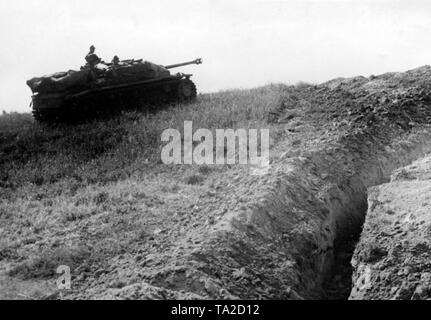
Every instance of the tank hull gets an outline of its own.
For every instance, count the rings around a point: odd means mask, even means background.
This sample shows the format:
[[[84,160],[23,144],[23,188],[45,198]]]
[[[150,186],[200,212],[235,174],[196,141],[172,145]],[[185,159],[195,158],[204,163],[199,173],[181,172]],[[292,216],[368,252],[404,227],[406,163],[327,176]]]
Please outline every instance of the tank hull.
[[[164,104],[179,102],[190,102],[196,98],[196,88],[194,84],[190,79],[190,75],[178,74],[176,75],[170,75],[161,79],[154,79],[97,87],[72,93],[68,92],[46,93],[39,93],[32,96],[32,108],[33,114],[36,120],[42,122],[66,122],[116,114],[124,110],[138,109],[139,110],[150,110],[159,107]]]

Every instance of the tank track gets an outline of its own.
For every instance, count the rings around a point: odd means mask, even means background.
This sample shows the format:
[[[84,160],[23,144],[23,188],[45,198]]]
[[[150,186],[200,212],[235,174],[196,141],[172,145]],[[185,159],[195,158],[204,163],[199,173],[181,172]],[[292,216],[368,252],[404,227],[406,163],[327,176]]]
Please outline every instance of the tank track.
[[[36,121],[48,123],[63,122],[70,122],[86,120],[97,118],[111,117],[120,113],[125,110],[156,111],[164,106],[174,103],[187,103],[192,101],[197,97],[196,85],[188,78],[181,79],[172,79],[143,85],[131,86],[125,86],[119,89],[114,87],[112,90],[104,90],[97,92],[91,92],[81,95],[78,94],[67,98],[62,106],[58,108],[45,108],[34,103],[32,112]]]

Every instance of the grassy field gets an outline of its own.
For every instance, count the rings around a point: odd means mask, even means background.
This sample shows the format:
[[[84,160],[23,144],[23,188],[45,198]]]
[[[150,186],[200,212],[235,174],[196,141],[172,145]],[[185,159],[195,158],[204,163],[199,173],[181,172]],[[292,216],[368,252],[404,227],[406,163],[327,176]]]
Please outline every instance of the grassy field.
[[[68,179],[69,184],[82,186],[95,183],[105,183],[127,177],[142,170],[149,165],[156,165],[160,160],[161,132],[169,127],[182,131],[184,121],[193,121],[194,129],[205,128],[212,130],[219,128],[258,128],[268,125],[268,114],[281,103],[282,97],[294,88],[281,85],[271,85],[265,87],[249,90],[237,90],[201,95],[196,103],[180,106],[172,106],[155,114],[127,113],[117,118],[105,121],[95,121],[85,124],[50,127],[36,124],[29,114],[8,114],[0,116],[0,186],[9,189],[17,188],[27,184],[41,185],[57,183]]]
[[[36,279],[46,279],[54,275],[56,266],[64,264],[77,268],[95,270],[109,259],[130,248],[130,243],[148,238],[152,218],[147,215],[175,214],[182,207],[198,201],[199,194],[209,192],[200,186],[214,170],[229,170],[228,166],[216,169],[205,166],[165,165],[160,161],[161,134],[164,129],[174,128],[182,132],[184,121],[193,121],[193,129],[206,128],[211,130],[227,128],[271,128],[271,141],[275,144],[280,135],[277,124],[273,124],[271,116],[288,101],[288,97],[296,90],[293,86],[269,85],[264,87],[247,90],[233,90],[210,94],[199,95],[196,102],[188,105],[173,105],[153,114],[127,112],[116,118],[81,124],[49,126],[35,123],[30,114],[3,114],[0,118],[0,231],[3,235],[0,241],[0,270],[6,270],[10,277],[23,280]],[[172,196],[183,192],[183,199]]]

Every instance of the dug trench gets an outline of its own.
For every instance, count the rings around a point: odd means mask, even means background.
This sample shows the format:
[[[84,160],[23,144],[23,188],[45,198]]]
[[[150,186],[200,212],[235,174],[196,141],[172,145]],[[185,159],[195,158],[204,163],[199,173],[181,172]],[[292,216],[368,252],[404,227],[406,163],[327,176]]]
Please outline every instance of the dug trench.
[[[360,140],[343,148],[337,148],[314,153],[304,157],[290,159],[280,167],[272,188],[268,193],[264,201],[249,209],[233,214],[229,224],[229,232],[225,226],[200,256],[205,258],[205,262],[218,272],[222,272],[229,267],[241,265],[240,272],[228,283],[221,285],[235,296],[251,298],[314,299],[345,299],[349,297],[352,284],[352,274],[350,263],[355,244],[359,237],[367,210],[367,188],[386,182],[393,170],[406,165],[431,152],[430,133],[425,130],[415,133],[411,133],[401,141],[381,149],[375,143],[371,146]],[[220,261],[220,257],[228,257],[227,261]]]
[[[207,287],[225,288],[233,296],[245,298],[320,299],[348,299],[352,286],[351,259],[355,245],[360,235],[367,210],[367,188],[387,182],[392,172],[424,156],[431,151],[429,126],[425,123],[429,118],[430,106],[422,108],[421,124],[414,123],[413,116],[407,116],[410,126],[388,126],[376,118],[374,125],[369,121],[356,131],[354,127],[332,145],[328,144],[292,158],[288,151],[272,164],[272,176],[264,182],[269,187],[263,196],[245,209],[231,212],[228,221],[223,221],[221,226],[214,228],[214,240],[210,241],[196,257],[212,268],[206,274],[217,274],[228,281],[219,282],[213,277],[215,283]],[[400,124],[408,109],[406,107],[397,117],[390,119],[394,123]],[[417,116],[420,112],[423,96],[417,95],[418,104],[412,104]],[[229,277],[229,271],[236,267],[240,270]],[[221,292],[212,288],[212,294]]]
[[[326,200],[326,208],[333,220],[331,224],[334,228],[331,234],[335,234],[331,250],[327,252],[329,261],[327,271],[325,266],[322,273],[322,292],[318,299],[348,299],[351,295],[353,278],[352,257],[363,230],[363,226],[368,209],[369,188],[383,184],[389,181],[391,174],[397,169],[405,166],[425,156],[431,151],[430,136],[428,132],[424,131],[404,140],[394,148],[390,148],[374,157],[363,159],[362,169],[359,173],[336,185],[336,189],[328,190],[323,196]],[[337,163],[333,163],[334,167],[339,167]],[[369,154],[373,154],[373,150],[369,150]]]
[[[198,245],[191,253],[177,257],[170,257],[162,270],[149,271],[144,282],[106,291],[97,295],[98,298],[124,298],[136,296],[151,298],[169,298],[258,299],[347,299],[351,289],[350,259],[353,252],[353,246],[361,231],[367,208],[367,188],[385,182],[393,170],[403,166],[431,152],[431,134],[429,130],[422,129],[404,135],[389,145],[367,144],[360,138],[355,145],[353,140],[343,148],[338,147],[314,152],[306,156],[283,159],[272,165],[277,167],[275,175],[259,177],[263,185],[270,186],[252,205],[240,206],[230,211],[199,240]]]
[[[431,75],[430,67],[424,67],[403,73],[396,73],[367,78],[338,79],[316,86],[309,86],[289,95],[276,111],[275,121],[282,123],[292,111],[304,114],[300,121],[309,123],[322,115],[315,112],[317,103],[324,116],[335,118],[336,134],[331,138],[330,132],[299,152],[280,142],[272,151],[271,166],[259,174],[244,176],[236,186],[235,201],[200,233],[193,236],[194,250],[168,255],[163,261],[163,268],[156,270],[148,263],[144,268],[144,281],[119,288],[111,289],[92,296],[113,298],[142,297],[152,298],[275,299],[348,299],[352,285],[352,274],[350,262],[355,244],[359,237],[367,210],[367,188],[387,182],[392,172],[431,152],[431,92],[428,79]],[[238,191],[245,189],[250,197],[245,197]],[[82,292],[74,297],[86,295]],[[182,246],[179,240],[176,245]]]
[[[351,258],[360,235],[367,210],[367,190],[371,187],[387,182],[393,171],[427,155],[431,150],[429,123],[430,106],[423,107],[424,91],[417,95],[405,94],[409,99],[408,105],[415,110],[416,116],[407,116],[408,110],[402,102],[403,110],[391,120],[399,125],[396,130],[374,118],[374,127],[370,120],[360,131],[350,130],[331,147],[326,146],[294,158],[288,157],[272,165],[277,173],[270,183],[272,187],[263,201],[250,209],[240,213],[232,214],[231,223],[234,233],[222,235],[232,248],[236,248],[236,254],[231,255],[239,264],[251,266],[249,270],[262,270],[260,274],[247,274],[246,269],[242,269],[245,275],[253,279],[239,292],[239,297],[303,299],[348,299],[352,286],[352,275]],[[403,98],[399,95],[395,101],[388,95],[387,99],[398,103]],[[374,114],[368,114],[368,119],[373,119],[378,112],[374,106]],[[402,126],[403,116],[410,122],[407,126]],[[348,80],[343,83],[347,86],[356,80]],[[414,120],[423,111],[417,124]],[[212,246],[210,251],[217,252],[216,246]],[[231,292],[236,293],[238,288],[232,288]],[[250,290],[254,283],[256,290]],[[212,263],[218,259],[214,255]],[[271,289],[262,291],[262,287]],[[240,251],[248,253],[240,255]]]

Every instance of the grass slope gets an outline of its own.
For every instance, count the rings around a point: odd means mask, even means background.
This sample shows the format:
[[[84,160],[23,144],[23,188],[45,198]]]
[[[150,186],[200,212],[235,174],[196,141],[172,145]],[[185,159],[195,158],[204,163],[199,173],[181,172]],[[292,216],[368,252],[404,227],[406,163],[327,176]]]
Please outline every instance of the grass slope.
[[[278,139],[277,126],[270,124],[270,113],[277,109],[284,96],[296,88],[282,85],[271,85],[249,90],[234,90],[211,94],[200,95],[195,103],[187,105],[171,106],[154,114],[128,112],[117,118],[76,125],[45,126],[35,123],[29,114],[7,114],[0,116],[0,234],[0,270],[17,279],[53,279],[56,267],[61,264],[70,265],[73,270],[93,272],[110,263],[110,259],[130,249],[130,243],[151,238],[160,228],[161,212],[174,215],[196,204],[200,193],[206,193],[205,181],[213,171],[227,171],[229,167],[210,168],[206,166],[165,165],[160,162],[161,134],[164,129],[175,128],[183,132],[183,121],[193,121],[193,129],[206,128],[212,130],[223,128],[250,128],[271,127],[272,144]],[[25,296],[33,296],[33,292],[25,292]]]

